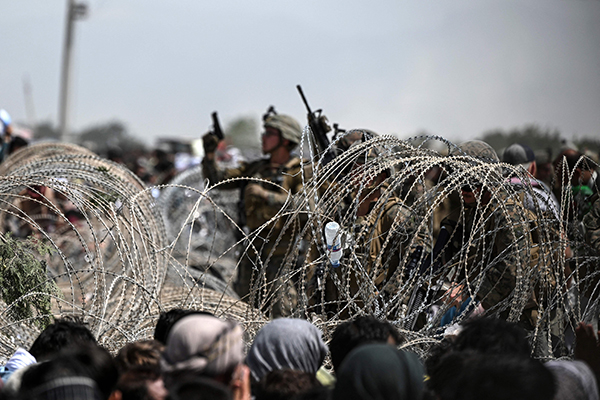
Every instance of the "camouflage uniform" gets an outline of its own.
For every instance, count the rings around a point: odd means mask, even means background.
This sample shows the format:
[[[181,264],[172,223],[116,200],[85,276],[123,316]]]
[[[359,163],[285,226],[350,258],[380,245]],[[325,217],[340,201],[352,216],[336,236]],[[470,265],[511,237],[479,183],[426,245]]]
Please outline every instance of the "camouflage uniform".
[[[488,205],[480,203],[455,210],[443,220],[441,225],[451,235],[442,257],[443,264],[448,268],[444,272],[453,282],[464,283],[466,293],[480,301],[485,310],[497,311],[496,306],[507,298],[519,296],[520,303],[511,306],[511,319],[519,319],[521,310],[534,307],[531,296],[531,288],[527,279],[516,279],[525,276],[530,264],[530,249],[532,245],[529,223],[523,204],[518,198],[510,197],[503,188],[499,188]],[[494,164],[499,161],[495,152],[487,143],[479,141],[470,141],[462,144],[451,152],[451,156],[471,156],[470,163],[474,158]],[[498,180],[501,181],[499,170]]]
[[[429,232],[426,225],[419,230],[420,220],[413,210],[402,203],[400,199],[394,196],[379,204],[375,203],[367,215],[356,220],[356,232],[365,232],[361,237],[362,246],[358,244],[359,250],[367,257],[366,270],[378,289],[382,289],[391,294],[397,289],[402,279],[396,272],[401,260],[411,255],[419,245],[424,251],[429,251]]]
[[[586,240],[599,255],[600,253],[600,198],[597,198],[594,202],[590,211],[584,216],[583,221],[584,225],[586,229]]]
[[[328,267],[323,278],[325,282],[324,292],[320,293],[315,291],[316,287],[309,287],[308,293],[311,307],[321,303],[328,304],[324,311],[332,313],[341,311],[341,318],[348,317],[352,307],[348,305],[348,300],[353,299],[352,303],[366,312],[375,305],[375,301],[388,300],[393,297],[405,277],[398,268],[402,262],[406,263],[418,245],[428,250],[429,236],[427,228],[418,230],[418,219],[414,212],[404,205],[396,196],[372,208],[368,215],[357,219],[354,227],[357,237],[353,247],[358,260],[346,260],[337,268]],[[380,292],[384,299],[376,300]],[[312,270],[309,274],[309,280],[315,272]]]
[[[355,257],[346,257],[338,268],[332,268],[328,263],[323,277],[325,285],[322,291],[315,291],[313,275],[314,271],[309,272],[309,279],[312,279],[313,286],[308,288],[309,304],[313,306],[325,303],[325,312],[341,312],[342,319],[357,311],[356,306],[366,312],[372,312],[374,307],[393,297],[405,279],[406,265],[417,246],[429,251],[429,231],[427,225],[419,226],[421,219],[417,213],[403,202],[389,185],[390,180],[383,176],[391,177],[396,171],[389,169],[378,174],[369,185],[363,188],[362,195],[370,195],[379,189],[379,194],[370,200],[365,198],[358,203],[368,202],[364,211],[356,210],[358,215],[351,229],[353,234],[352,245]],[[382,150],[374,147],[366,147],[367,153],[358,157],[353,168],[361,168],[359,165],[377,160]],[[357,177],[361,177],[361,171],[357,169]]]
[[[578,266],[578,271],[580,279],[579,290],[582,298],[582,302],[586,303],[597,299],[597,290],[600,279],[598,263],[598,257],[600,257],[600,198],[596,198],[592,205],[591,210],[583,217],[583,223],[586,232],[585,241],[591,248],[584,253],[589,261],[582,263]]]
[[[443,220],[441,225],[450,233],[449,244],[443,256],[443,263],[454,267],[454,282],[466,282],[471,292],[478,288],[474,297],[481,302],[485,310],[490,309],[508,297],[515,288],[518,274],[529,266],[528,250],[531,245],[528,220],[523,217],[523,206],[503,194],[499,199],[493,199],[491,205],[481,206],[482,210],[475,207],[456,210]],[[470,239],[469,243],[463,242]]]
[[[262,159],[234,168],[223,170],[218,169],[216,162],[205,157],[202,162],[204,176],[212,183],[219,183],[219,189],[229,190],[238,189],[242,191],[243,208],[240,213],[245,226],[249,229],[252,240],[239,263],[237,279],[234,283],[234,289],[241,298],[254,304],[269,303],[274,305],[274,315],[288,315],[297,301],[297,293],[291,282],[284,277],[285,273],[284,269],[296,266],[287,266],[284,262],[299,230],[297,224],[283,230],[288,218],[282,217],[272,220],[281,210],[287,202],[293,209],[293,198],[287,198],[302,191],[303,181],[310,177],[310,169],[303,167],[301,158],[293,157],[284,165],[275,168],[268,159]],[[300,126],[291,117],[276,115],[265,120],[265,127],[271,126],[281,131],[281,136],[290,140],[290,124],[296,134],[301,135]],[[233,178],[259,178],[273,183],[260,183],[263,188],[269,192],[267,200],[252,194],[248,186],[258,182],[243,180],[226,181]],[[247,298],[250,293],[263,298]],[[251,234],[260,228],[261,232],[256,236]],[[294,137],[294,143],[299,142],[299,138]],[[264,275],[259,276],[259,271],[264,271]]]

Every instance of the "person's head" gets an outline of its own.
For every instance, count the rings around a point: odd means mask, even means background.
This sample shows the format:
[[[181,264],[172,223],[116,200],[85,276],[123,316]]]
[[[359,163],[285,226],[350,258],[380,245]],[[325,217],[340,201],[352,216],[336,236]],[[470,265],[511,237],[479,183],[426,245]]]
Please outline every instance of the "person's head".
[[[472,140],[463,142],[451,149],[449,156],[458,156],[474,158],[484,162],[496,164],[499,162],[499,158],[495,150],[486,142],[479,140]]]
[[[169,392],[168,400],[232,400],[232,393],[228,387],[220,383],[208,378],[200,378],[202,377],[186,380],[176,384]]]
[[[302,135],[302,129],[300,125],[293,117],[282,114],[270,114],[265,117],[263,125],[264,127],[264,131],[262,135],[262,150],[264,154],[271,154],[280,148],[284,148],[289,152],[291,151],[300,143]]]
[[[415,354],[398,350],[394,347],[387,344],[366,344],[353,350],[342,363],[337,374],[337,381],[332,395],[332,400],[359,399],[379,400],[390,399],[411,399],[418,400],[422,399],[424,390],[424,370],[418,358]]]
[[[545,150],[539,150],[535,151],[536,169],[535,178],[549,185],[551,184],[554,177],[554,168],[552,162],[552,152],[550,148]]]
[[[318,385],[300,393],[293,397],[294,400],[330,400],[332,388],[322,385]]]
[[[559,360],[554,360],[544,364],[552,373],[556,382],[557,390],[554,400],[585,400],[598,399],[598,385],[594,374],[590,367],[585,363],[581,361]]]
[[[576,168],[576,175],[579,175],[576,179],[577,185],[588,185],[591,179],[595,169],[595,164],[587,155],[582,155],[582,157]]]
[[[120,376],[117,386],[115,396],[115,400],[164,400],[168,394],[164,386],[158,365],[152,366],[140,366],[131,368]]]
[[[524,144],[516,143],[511,145],[504,150],[503,157],[502,161],[506,163],[510,164],[514,166],[521,166],[532,175],[535,175],[537,170],[536,167],[536,162],[535,155],[532,149],[528,146]]]
[[[385,343],[393,345],[398,345],[404,342],[404,339],[395,327],[387,321],[378,319],[372,316],[359,316],[354,319],[338,325],[333,334],[329,346],[333,368],[337,371],[345,357],[354,349],[360,345],[371,343]]]
[[[234,321],[221,319],[210,315],[192,314],[181,319],[174,325],[168,337],[166,346],[160,362],[164,381],[167,389],[183,379],[202,376],[215,379],[229,385],[236,371],[243,361],[243,332],[241,326]]]
[[[562,186],[568,186],[569,184],[573,186],[583,185],[590,181],[594,168],[594,163],[587,157],[578,151],[571,149],[567,149],[560,153],[553,163],[555,169],[555,173],[558,178],[557,183],[562,182]]]
[[[20,399],[52,399],[59,398],[67,400],[98,399],[107,400],[118,382],[119,375],[114,361],[109,352],[94,344],[75,344],[66,348],[48,360],[34,365],[23,374],[19,392]]]
[[[516,323],[508,322],[502,319],[496,318],[482,317],[467,320],[462,325],[462,329],[452,344],[452,350],[457,351],[473,350],[483,354],[507,355],[512,354],[527,357],[531,355],[531,348],[528,340],[526,331]]]
[[[212,315],[211,313],[203,311],[199,311],[187,309],[175,308],[165,312],[161,312],[155,328],[154,339],[158,341],[163,344],[166,344],[168,335],[174,324],[184,317],[190,315],[195,314]]]
[[[123,152],[121,149],[114,147],[110,147],[107,151],[107,155],[106,157],[107,159],[117,163],[122,163],[123,161]]]
[[[358,190],[358,186],[363,186],[367,191],[375,189],[382,182],[393,174],[393,169],[390,168],[381,170],[374,169],[380,165],[383,160],[382,156],[384,153],[383,149],[377,146],[365,147],[362,142],[355,145],[363,147],[361,151],[359,151],[351,166],[352,182],[355,190]],[[353,145],[349,148],[353,149]]]
[[[358,201],[358,212],[357,216],[364,216],[370,211],[373,203],[378,201],[383,193],[387,190],[392,179],[390,179],[395,173],[394,165],[389,156],[393,154],[393,150],[387,149],[377,141],[378,136],[375,132],[363,130],[360,130],[362,139],[354,141],[347,150],[348,160],[341,173],[347,175],[348,183],[351,188],[351,196]],[[351,134],[358,130],[350,130]]]
[[[444,356],[434,369],[429,372],[430,379],[427,383],[440,400],[502,400],[506,399],[521,400],[551,400],[554,395],[554,381],[550,372],[537,360],[515,354],[497,355],[484,354],[473,351],[466,351],[462,352],[450,352]]]
[[[83,343],[87,343],[96,344],[96,340],[88,328],[82,323],[76,320],[66,319],[59,319],[44,329],[36,339],[29,349],[29,353],[39,362],[49,358],[61,350],[66,347]]]
[[[280,318],[272,321],[266,325],[258,332],[246,357],[246,363],[250,368],[253,379],[258,382],[271,371],[284,368],[302,371],[315,375],[322,363],[327,353],[327,347],[323,341],[321,331],[308,321],[300,319]]]
[[[10,142],[8,149],[8,154],[12,154],[18,150],[20,149],[28,146],[28,141],[23,138],[19,136],[14,136]]]
[[[157,366],[159,365],[161,354],[164,349],[164,345],[156,340],[144,340],[126,344],[125,346],[120,349],[115,358],[120,373],[123,373],[132,368],[146,366],[146,367]]]
[[[278,369],[270,372],[261,379],[254,392],[256,400],[286,400],[309,390],[320,385],[314,374],[296,370],[286,369]]]
[[[450,151],[449,156],[463,158],[470,163],[476,162],[477,163],[483,162],[491,164],[498,164],[499,160],[498,156],[494,149],[487,143],[479,140],[472,140],[461,143]],[[465,207],[475,207],[478,203],[487,204],[490,199],[490,195],[489,191],[485,189],[482,183],[477,179],[471,179],[471,182],[465,182],[461,188],[461,194]]]

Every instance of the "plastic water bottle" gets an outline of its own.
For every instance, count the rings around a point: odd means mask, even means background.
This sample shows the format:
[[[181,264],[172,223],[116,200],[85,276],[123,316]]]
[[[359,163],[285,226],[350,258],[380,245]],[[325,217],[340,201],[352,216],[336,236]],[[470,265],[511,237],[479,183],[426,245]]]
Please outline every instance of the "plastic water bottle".
[[[325,227],[325,236],[328,254],[328,256],[333,267],[336,268],[339,266],[339,261],[342,255],[341,244],[341,238],[339,232],[340,227],[338,223],[334,222],[328,222]]]

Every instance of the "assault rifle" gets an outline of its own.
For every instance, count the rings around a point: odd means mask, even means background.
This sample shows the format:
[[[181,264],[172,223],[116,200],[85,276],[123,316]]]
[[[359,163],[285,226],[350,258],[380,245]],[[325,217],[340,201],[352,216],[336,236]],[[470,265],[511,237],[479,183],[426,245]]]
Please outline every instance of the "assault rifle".
[[[307,116],[309,125],[311,129],[315,143],[319,153],[323,159],[323,165],[327,164],[330,161],[335,158],[335,154],[330,147],[330,141],[326,133],[332,130],[328,123],[326,116],[322,115],[322,110],[320,109],[313,112],[310,107],[300,85],[297,85],[297,89],[304,103],[308,113]]]
[[[216,111],[211,114],[212,122],[213,124],[212,129],[209,133],[217,137],[219,141],[223,140],[224,139],[224,135],[220,125],[217,112]]]

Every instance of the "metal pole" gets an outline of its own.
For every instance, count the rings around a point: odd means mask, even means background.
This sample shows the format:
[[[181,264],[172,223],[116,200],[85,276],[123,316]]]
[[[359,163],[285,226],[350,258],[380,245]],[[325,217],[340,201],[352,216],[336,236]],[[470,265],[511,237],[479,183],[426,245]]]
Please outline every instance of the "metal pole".
[[[69,78],[71,55],[73,24],[73,9],[75,4],[75,0],[67,0],[67,9],[65,35],[63,50],[63,54],[61,76],[60,96],[59,113],[59,130],[61,141],[65,142],[70,139],[68,132],[68,116]]]
[[[27,74],[23,79],[23,87],[25,104],[26,118],[29,127],[34,127],[36,120],[35,110],[32,91],[32,86],[30,78]]]

